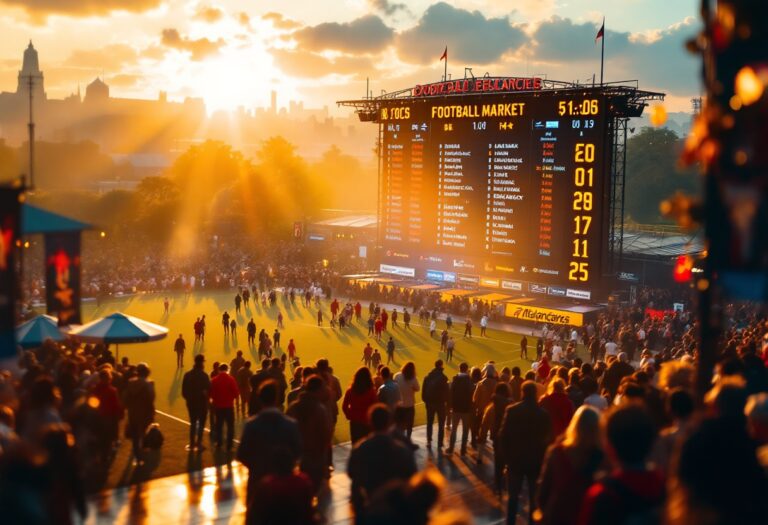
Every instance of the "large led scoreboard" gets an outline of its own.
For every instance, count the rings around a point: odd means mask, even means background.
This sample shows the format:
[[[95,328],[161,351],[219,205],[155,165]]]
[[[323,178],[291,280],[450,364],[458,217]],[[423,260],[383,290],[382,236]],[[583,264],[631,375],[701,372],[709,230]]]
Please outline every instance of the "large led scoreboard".
[[[543,296],[591,300],[603,280],[608,246],[611,191],[610,176],[616,98],[600,88],[541,90],[540,79],[501,79],[512,82],[508,87],[489,81],[442,83],[415,87],[409,97],[376,100],[375,112],[367,117],[380,125],[379,240],[381,247],[380,272],[456,285],[476,286]]]

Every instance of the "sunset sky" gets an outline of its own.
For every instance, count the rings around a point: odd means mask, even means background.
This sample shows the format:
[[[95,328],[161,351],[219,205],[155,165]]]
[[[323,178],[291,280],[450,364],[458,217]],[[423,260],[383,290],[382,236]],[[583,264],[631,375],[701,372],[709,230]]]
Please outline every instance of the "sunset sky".
[[[159,90],[167,91],[169,98],[204,97],[209,110],[269,105],[270,90],[278,89],[280,106],[290,99],[303,100],[308,107],[333,106],[338,99],[363,97],[368,76],[375,94],[439,80],[443,70],[439,58],[447,44],[449,51],[449,72],[454,79],[464,77],[464,67],[472,67],[475,75],[541,75],[551,79],[584,81],[599,73],[600,46],[593,41],[604,15],[606,19],[606,80],[639,79],[641,87],[669,93],[667,107],[674,111],[689,111],[691,97],[699,95],[697,61],[683,49],[684,42],[698,31],[697,0],[455,0],[449,3],[421,0],[398,1],[382,0],[219,0],[211,2],[195,0],[0,0],[0,91],[14,91],[24,49],[31,38],[38,50],[48,96],[61,99],[99,76],[105,77],[113,96],[156,98]]]

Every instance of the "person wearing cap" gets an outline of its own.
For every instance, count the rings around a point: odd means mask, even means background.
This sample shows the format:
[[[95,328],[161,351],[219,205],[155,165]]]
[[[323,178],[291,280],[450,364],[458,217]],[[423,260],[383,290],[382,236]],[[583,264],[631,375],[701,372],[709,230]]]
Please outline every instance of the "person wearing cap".
[[[185,373],[182,383],[182,396],[186,402],[190,422],[189,437],[189,443],[187,447],[188,451],[201,450],[204,448],[202,444],[202,436],[207,415],[210,385],[210,379],[208,375],[204,370],[205,355],[199,354],[194,357],[194,364],[192,369]]]

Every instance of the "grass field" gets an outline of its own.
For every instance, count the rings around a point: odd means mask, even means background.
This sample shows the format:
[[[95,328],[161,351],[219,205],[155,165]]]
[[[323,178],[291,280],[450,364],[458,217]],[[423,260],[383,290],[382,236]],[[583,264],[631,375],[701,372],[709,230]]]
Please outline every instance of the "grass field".
[[[343,330],[330,328],[327,321],[330,317],[327,301],[322,304],[326,321],[323,327],[316,326],[316,310],[298,305],[292,306],[279,295],[276,307],[266,309],[252,303],[237,316],[237,339],[225,338],[220,318],[225,309],[234,316],[234,291],[228,292],[197,292],[193,294],[169,294],[170,315],[163,314],[163,295],[142,295],[109,300],[97,308],[93,303],[83,305],[84,322],[118,311],[169,327],[170,333],[165,340],[151,343],[124,345],[119,346],[119,356],[128,356],[133,364],[144,360],[150,366],[157,393],[156,407],[159,412],[157,419],[167,436],[162,454],[149,476],[155,477],[185,472],[188,468],[184,446],[187,442],[187,431],[183,422],[188,420],[185,404],[181,394],[182,374],[191,366],[193,354],[205,353],[207,371],[215,360],[229,363],[238,349],[259,368],[256,348],[248,348],[245,326],[252,316],[259,331],[263,328],[270,334],[275,330],[278,309],[283,310],[285,328],[281,331],[283,348],[293,338],[303,365],[326,356],[345,390],[355,371],[361,364],[362,350],[368,340],[375,346],[375,341],[367,337],[367,326],[354,325]],[[454,324],[453,335],[457,343],[453,362],[445,368],[449,378],[455,374],[459,363],[463,361],[478,366],[489,360],[495,361],[498,367],[519,365],[525,372],[530,364],[520,359],[519,345],[520,335],[489,329],[487,337],[479,337],[479,326],[474,327],[474,339],[462,339],[463,323]],[[389,327],[387,337],[392,334],[396,343],[396,369],[407,361],[414,361],[420,381],[431,369],[436,359],[441,357],[438,339],[431,339],[427,327],[412,321],[412,331]],[[124,442],[107,484],[113,486],[137,479],[121,469],[127,461],[127,446]],[[181,332],[187,341],[184,370],[177,369],[173,343]],[[206,335],[204,344],[194,344],[193,322],[202,314],[206,314]],[[340,442],[350,439],[347,420],[341,414],[334,438]],[[416,405],[416,425],[424,423],[425,413],[423,405]],[[213,464],[214,459],[207,450],[203,457],[203,466]],[[536,342],[529,337],[529,355]],[[379,348],[385,360],[384,339]],[[438,333],[444,326],[444,322],[438,321]],[[241,423],[238,418],[236,437]]]

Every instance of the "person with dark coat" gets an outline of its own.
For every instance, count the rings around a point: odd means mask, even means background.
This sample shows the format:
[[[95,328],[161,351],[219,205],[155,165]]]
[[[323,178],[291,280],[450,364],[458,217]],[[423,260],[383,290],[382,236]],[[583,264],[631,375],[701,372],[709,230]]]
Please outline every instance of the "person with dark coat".
[[[540,472],[546,450],[552,438],[550,417],[544,409],[538,406],[536,384],[532,381],[525,381],[522,386],[522,401],[507,407],[502,423],[498,440],[499,450],[503,455],[503,461],[507,468],[507,486],[508,490],[507,523],[513,525],[516,521],[519,495],[524,481],[528,484],[530,522],[534,508],[535,487]]]
[[[154,382],[149,380],[150,370],[146,363],[139,363],[136,368],[137,376],[129,380],[123,392],[123,403],[127,410],[128,416],[124,434],[132,441],[132,448],[134,459],[137,465],[143,464],[143,439],[148,428],[154,420],[155,412],[155,393]]]
[[[327,464],[327,451],[332,446],[333,430],[331,417],[325,405],[325,385],[321,377],[315,374],[308,377],[296,401],[289,405],[286,414],[297,421],[302,443],[302,450],[300,460],[300,469],[309,477],[313,484],[315,492],[317,492],[328,473]]]
[[[446,454],[452,454],[456,445],[458,423],[461,422],[462,426],[461,455],[465,455],[472,416],[473,408],[472,400],[475,387],[468,373],[469,367],[468,363],[461,363],[459,369],[459,373],[453,377],[450,386],[450,394],[449,399],[452,412],[451,430],[449,446],[446,450]]]
[[[386,405],[378,403],[370,408],[369,415],[370,425],[373,430],[369,437],[359,443],[352,451],[350,455],[347,470],[351,483],[351,499],[358,523],[364,523],[366,505],[379,489],[394,480],[407,480],[416,472],[417,468],[412,449],[406,446],[403,439],[394,436],[391,431],[392,423],[392,413]]]
[[[489,434],[494,447],[494,478],[496,491],[500,496],[503,485],[503,455],[500,449],[498,438],[500,433],[501,425],[507,407],[511,402],[509,386],[505,383],[499,382],[495,387],[494,393],[483,414],[480,430],[478,453],[477,460],[478,464],[482,464],[482,457],[485,446],[486,438]]]
[[[298,425],[295,420],[283,414],[278,407],[279,386],[274,380],[269,379],[260,385],[258,392],[260,412],[244,424],[236,458],[249,470],[246,501],[246,523],[252,523],[256,521],[255,503],[258,484],[263,477],[270,474],[281,474],[273,463],[277,448],[283,449],[282,453],[287,452],[293,462],[298,461],[301,456],[302,448],[301,437]]]
[[[450,391],[448,380],[443,369],[444,365],[442,360],[435,361],[435,368],[427,374],[422,383],[422,399],[425,403],[427,420],[426,424],[427,444],[427,448],[431,448],[433,432],[433,424],[436,415],[437,418],[437,447],[438,451],[442,451],[444,444],[444,430]]]
[[[634,369],[628,362],[627,353],[621,352],[618,355],[618,359],[609,365],[604,374],[602,382],[602,389],[607,391],[612,401],[616,395],[623,378],[634,373]]]
[[[210,382],[210,378],[204,370],[204,363],[205,357],[201,354],[197,354],[194,359],[194,364],[192,369],[185,373],[182,382],[182,396],[186,402],[190,422],[188,450],[200,450],[203,448],[202,441],[202,437],[207,414],[209,398]]]

